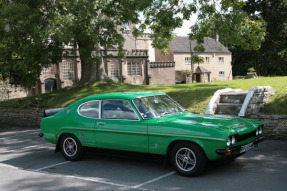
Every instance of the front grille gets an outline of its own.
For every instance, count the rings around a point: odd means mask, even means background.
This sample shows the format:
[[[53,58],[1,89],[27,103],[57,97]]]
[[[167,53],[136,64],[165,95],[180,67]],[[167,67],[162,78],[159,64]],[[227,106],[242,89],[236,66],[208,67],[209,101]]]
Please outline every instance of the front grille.
[[[248,139],[252,137],[256,137],[256,130],[252,131],[252,132],[241,135],[239,135],[235,138],[237,138],[237,142],[240,142]]]
[[[252,137],[256,137],[256,131],[256,130],[249,133],[241,135],[240,134],[237,138],[237,142],[240,142],[248,139]]]

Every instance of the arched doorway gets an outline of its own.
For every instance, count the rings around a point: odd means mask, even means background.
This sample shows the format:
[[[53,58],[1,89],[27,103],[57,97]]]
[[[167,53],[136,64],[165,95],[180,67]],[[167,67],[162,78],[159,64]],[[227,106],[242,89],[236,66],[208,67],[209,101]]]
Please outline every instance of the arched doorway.
[[[57,83],[56,79],[50,78],[49,78],[44,81],[45,85],[45,93],[51,92],[57,89]]]

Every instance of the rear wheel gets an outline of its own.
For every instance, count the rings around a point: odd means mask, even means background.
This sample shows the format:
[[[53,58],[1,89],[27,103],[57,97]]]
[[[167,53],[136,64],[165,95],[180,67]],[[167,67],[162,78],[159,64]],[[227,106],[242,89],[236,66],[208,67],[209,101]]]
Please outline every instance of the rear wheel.
[[[171,154],[171,161],[175,169],[180,175],[187,176],[197,176],[201,174],[204,170],[206,167],[207,161],[206,157],[204,153],[200,147],[192,143],[184,142],[176,144],[172,149]]]
[[[83,157],[84,153],[84,149],[81,144],[77,137],[71,134],[65,134],[61,139],[60,148],[61,146],[61,152],[62,154],[67,160],[74,161],[80,160]]]

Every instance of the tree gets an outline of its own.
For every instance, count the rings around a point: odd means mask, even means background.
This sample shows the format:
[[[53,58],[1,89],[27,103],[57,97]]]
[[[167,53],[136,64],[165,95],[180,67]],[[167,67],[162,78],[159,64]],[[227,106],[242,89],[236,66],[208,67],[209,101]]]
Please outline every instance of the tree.
[[[194,26],[191,27],[191,31],[190,36],[191,39],[196,39],[199,43],[203,43],[204,37],[208,36],[212,37],[216,35],[220,35],[220,40],[224,42],[229,45],[236,45],[246,50],[258,50],[264,40],[265,33],[266,29],[264,20],[260,18],[256,18],[250,17],[244,9],[246,3],[241,0],[218,0],[208,1],[202,0],[198,9],[198,19]]]
[[[250,17],[254,17],[264,19],[266,23],[266,34],[265,41],[261,45],[258,51],[247,51],[238,46],[233,46],[231,49],[233,56],[234,63],[233,64],[233,71],[235,75],[244,75],[249,67],[255,67],[257,73],[265,76],[270,75],[287,75],[287,26],[287,10],[286,3],[282,0],[271,0],[267,1],[261,0],[248,0],[243,8]]]
[[[191,57],[191,63],[194,64],[198,64],[199,67],[199,64],[203,64],[204,62],[204,58],[200,56],[197,54],[193,54]]]
[[[43,1],[39,0],[27,1],[16,0],[18,1],[3,0],[0,4],[0,73],[3,79],[8,79],[12,83],[21,84],[29,88],[33,84],[35,84],[43,67],[45,67],[60,60],[62,55],[61,42],[57,39],[55,35],[51,34],[49,30],[49,20],[53,18],[54,14],[51,9],[53,1]]]
[[[124,52],[123,47],[124,39],[118,29],[125,23],[136,24],[140,26],[132,32],[136,36],[140,35],[145,29],[149,28],[152,32],[150,36],[153,41],[153,46],[159,49],[166,50],[173,36],[173,30],[182,25],[183,19],[189,19],[191,15],[197,12],[199,16],[196,25],[191,28],[191,38],[203,43],[203,37],[210,34],[215,31],[223,35],[222,37],[231,42],[231,40],[243,46],[259,47],[264,35],[264,26],[261,20],[251,21],[242,9],[244,3],[239,0],[223,0],[219,1],[215,0],[195,0],[187,2],[183,0],[147,0],[143,1],[131,0],[79,0],[75,1],[63,0],[28,0],[24,1],[20,0],[4,0],[0,2],[0,62],[2,75],[12,77],[15,81],[28,87],[34,85],[39,77],[41,69],[51,63],[58,63],[61,59],[63,46],[68,45],[78,49],[80,55],[82,71],[81,83],[87,83],[97,81],[102,79],[104,74],[103,65],[103,57],[101,49],[106,46],[115,45],[119,46],[119,57],[124,57]],[[145,17],[142,21],[139,16],[140,12]],[[220,4],[219,9],[213,2]],[[231,24],[227,22],[234,22]]]

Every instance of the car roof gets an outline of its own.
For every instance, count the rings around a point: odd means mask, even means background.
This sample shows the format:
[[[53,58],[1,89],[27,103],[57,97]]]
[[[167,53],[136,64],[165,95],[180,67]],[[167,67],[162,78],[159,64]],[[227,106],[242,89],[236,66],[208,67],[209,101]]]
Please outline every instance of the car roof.
[[[114,93],[100,94],[87,97],[81,100],[85,100],[102,99],[130,99],[130,100],[138,97],[142,97],[158,95],[165,95],[165,93],[157,92],[116,92]]]

